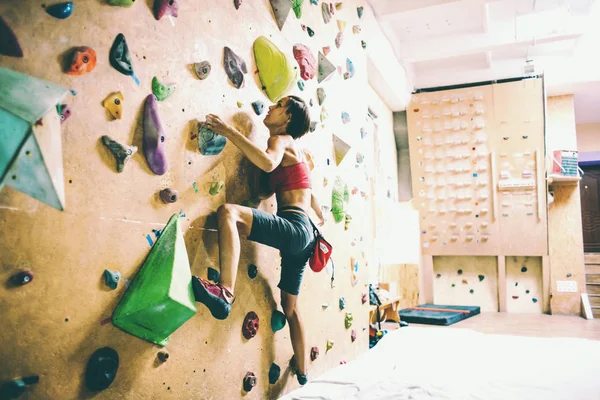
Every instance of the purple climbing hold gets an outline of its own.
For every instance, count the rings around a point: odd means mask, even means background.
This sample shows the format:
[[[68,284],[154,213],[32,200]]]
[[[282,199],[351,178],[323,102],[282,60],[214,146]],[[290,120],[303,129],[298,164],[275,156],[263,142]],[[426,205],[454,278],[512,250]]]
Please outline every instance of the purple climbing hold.
[[[56,18],[61,19],[65,19],[69,17],[72,13],[73,9],[73,2],[65,2],[51,5],[46,8],[46,12],[50,15]]]
[[[258,315],[254,312],[250,311],[246,316],[243,323],[242,330],[243,336],[248,340],[252,338],[257,334],[259,327],[259,319]]]
[[[161,200],[165,203],[175,203],[178,199],[178,194],[177,190],[168,188],[164,189],[160,191],[160,196]]]
[[[61,122],[61,124],[68,119],[71,115],[70,107],[65,104],[61,104],[63,105],[57,105],[57,111],[59,115]]]
[[[353,329],[351,332],[351,341],[354,342],[356,340],[357,336],[356,330]]]
[[[178,0],[155,0],[154,5],[154,12],[156,20],[160,20],[163,16],[167,15],[175,17],[179,16],[178,15]]]
[[[311,348],[311,352],[310,355],[311,361],[315,361],[318,358],[319,354],[319,350],[317,346],[315,346]]]
[[[344,36],[342,32],[338,32],[335,39],[335,44],[338,49],[340,48],[343,42]]]
[[[227,75],[232,84],[238,89],[243,86],[244,82],[244,76],[247,72],[247,68],[245,62],[228,47],[226,45],[224,48],[223,64]]]
[[[145,102],[143,128],[144,135],[143,142],[145,155],[150,168],[156,175],[162,175],[168,170],[168,164],[166,156],[166,132],[160,121],[158,113],[158,101],[154,95],[150,93],[147,97]]]
[[[16,36],[12,30],[0,15],[0,55],[4,55],[14,57],[23,57],[23,52],[21,47]]]

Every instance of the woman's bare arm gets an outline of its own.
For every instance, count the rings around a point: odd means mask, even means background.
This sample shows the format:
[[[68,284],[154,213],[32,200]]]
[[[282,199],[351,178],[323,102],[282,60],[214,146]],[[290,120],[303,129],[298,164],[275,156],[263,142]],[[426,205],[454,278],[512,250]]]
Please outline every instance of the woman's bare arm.
[[[215,132],[229,139],[234,145],[240,149],[249,160],[259,168],[266,172],[272,172],[281,162],[284,155],[286,143],[284,138],[277,136],[273,136],[268,139],[268,147],[266,151],[259,148],[241,133],[234,128],[225,123],[217,115],[209,114],[206,119],[206,123],[209,128]]]
[[[315,194],[311,193],[311,207],[315,212],[319,220],[318,226],[323,226],[325,222],[324,220],[324,216],[318,201],[314,195]]]

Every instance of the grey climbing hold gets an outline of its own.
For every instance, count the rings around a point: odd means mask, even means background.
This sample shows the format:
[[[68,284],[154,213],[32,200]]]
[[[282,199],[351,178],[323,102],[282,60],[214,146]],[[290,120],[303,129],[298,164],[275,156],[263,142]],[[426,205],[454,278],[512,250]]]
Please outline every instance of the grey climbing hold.
[[[164,363],[165,362],[169,359],[169,354],[167,351],[163,350],[161,350],[157,355],[158,358],[160,362]]]
[[[309,101],[309,106],[312,107],[313,107],[313,101],[312,97]]]
[[[208,280],[215,282],[219,282],[220,276],[220,275],[219,271],[209,267],[208,270],[207,274]]]
[[[566,278],[572,277],[572,273],[567,273],[566,277],[568,277]]]
[[[305,86],[305,84],[303,80],[298,80],[297,84],[299,89],[302,91],[304,90]]]
[[[326,98],[326,94],[323,88],[318,88],[317,90],[317,94],[318,104],[322,106]]]
[[[165,203],[175,203],[178,199],[178,191],[174,189],[166,188],[160,191],[160,196],[161,200]]]
[[[254,279],[257,275],[258,270],[256,265],[252,264],[251,263],[248,267],[248,274],[251,279]]]
[[[271,384],[275,384],[278,380],[280,376],[281,369],[276,363],[272,363],[272,364],[269,371],[269,383]]]
[[[485,278],[485,276],[483,275],[478,275],[479,280],[480,282],[484,280]]]
[[[137,152],[138,148],[135,146],[125,146],[113,140],[107,135],[103,135],[101,138],[102,142],[111,152],[115,156],[116,162],[117,172],[121,173],[124,169],[124,167],[135,153]]]
[[[310,132],[314,132],[316,130],[318,122],[316,121],[311,121],[310,124]]]
[[[263,113],[264,109],[264,103],[260,101],[256,101],[252,103],[252,108],[253,106],[254,111],[257,115],[261,115]]]
[[[323,2],[322,5],[322,15],[324,23],[327,24],[330,22],[332,17],[331,12],[329,6],[326,2]]]
[[[105,284],[113,290],[117,288],[121,275],[119,271],[111,271],[107,269],[104,272]]]
[[[197,76],[200,80],[202,80],[206,79],[209,75],[211,71],[211,66],[210,62],[206,61],[202,61],[199,63],[194,63],[194,70]]]

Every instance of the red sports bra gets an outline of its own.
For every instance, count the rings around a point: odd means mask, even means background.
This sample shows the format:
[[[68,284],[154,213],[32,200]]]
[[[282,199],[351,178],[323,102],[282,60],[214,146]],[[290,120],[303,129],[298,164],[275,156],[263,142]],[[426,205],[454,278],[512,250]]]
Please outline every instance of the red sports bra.
[[[279,166],[269,174],[269,185],[272,191],[277,192],[299,189],[311,188],[310,172],[305,162],[301,162],[288,166]]]

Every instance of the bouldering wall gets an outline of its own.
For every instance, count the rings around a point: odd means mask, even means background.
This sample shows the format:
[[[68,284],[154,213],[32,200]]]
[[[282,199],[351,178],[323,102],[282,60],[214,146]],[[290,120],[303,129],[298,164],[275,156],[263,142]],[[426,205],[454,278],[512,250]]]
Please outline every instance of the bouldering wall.
[[[243,240],[233,311],[226,321],[215,320],[203,304],[196,303],[197,313],[174,332],[164,348],[123,332],[111,323],[111,315],[173,214],[178,216],[192,274],[206,278],[210,267],[219,270],[215,212],[223,203],[243,204],[250,196],[251,165],[230,142],[219,155],[203,156],[198,149],[198,122],[211,112],[236,126],[254,142],[265,148],[268,132],[250,104],[258,100],[270,105],[259,78],[251,47],[262,34],[282,50],[296,67],[291,48],[298,43],[307,45],[317,59],[320,51],[337,68],[327,80],[295,80],[289,91],[311,102],[311,117],[317,128],[299,142],[313,153],[316,165],[312,175],[315,194],[328,212],[324,234],[334,246],[335,273],[332,285],[329,272],[306,271],[298,301],[307,337],[307,351],[317,345],[321,355],[308,365],[309,380],[368,349],[368,304],[362,304],[362,294],[367,292],[367,254],[372,251],[372,215],[362,210],[373,210],[374,136],[369,130],[366,60],[371,29],[379,29],[363,0],[349,0],[332,7],[331,21],[325,25],[322,6],[303,1],[299,20],[291,9],[280,31],[269,1],[248,1],[222,1],[179,2],[177,15],[155,19],[152,1],[110,0],[130,7],[112,6],[103,0],[74,3],[71,15],[64,19],[52,17],[41,1],[1,2],[0,15],[19,41],[24,57],[0,56],[0,66],[57,84],[71,90],[63,102],[69,110],[61,125],[65,196],[64,212],[6,186],[0,192],[0,279],[6,283],[0,292],[3,319],[0,381],[38,375],[39,382],[26,387],[28,398],[139,398],[272,399],[299,385],[287,366],[292,354],[288,326],[274,333],[270,326],[271,314],[280,307],[278,251]],[[155,91],[165,98],[155,105],[164,129],[164,146],[168,167],[163,175],[154,175],[143,154],[144,104],[156,76]],[[90,394],[83,381],[89,356],[102,347],[111,347],[119,354],[119,369],[111,386],[99,394]],[[239,89],[229,82],[222,63],[225,45],[248,65],[243,84]],[[83,46],[94,49],[96,67],[82,75],[65,74],[74,48]],[[119,174],[115,158],[101,139],[104,134],[123,145],[138,148]],[[119,72],[108,58],[117,35],[123,34],[131,55],[132,71],[120,54]],[[249,311],[257,313],[260,323],[257,335],[249,340],[242,336],[242,322]],[[337,223],[331,211],[333,187],[341,189],[341,219]],[[23,270],[32,270],[34,278],[24,286],[10,285],[10,277]],[[122,277],[114,291],[105,284],[104,270],[119,271]],[[243,388],[243,378],[250,370],[257,376],[257,385],[248,394]],[[178,191],[178,202],[165,204],[158,193],[169,188]],[[281,376],[275,384],[269,384],[268,372],[273,362],[281,366]],[[377,130],[379,139],[385,143],[393,139],[391,126]],[[274,196],[256,207],[274,213],[276,206]],[[86,49],[78,59],[90,69],[92,53]],[[197,75],[193,63],[210,62],[210,72],[200,69]],[[396,172],[395,160],[386,160],[383,169]],[[252,279],[247,272],[250,264],[257,266],[258,275]],[[325,102],[319,105],[317,87],[325,89]],[[353,326],[345,328],[346,312],[354,316]],[[120,107],[103,108],[105,100]],[[327,340],[333,341],[333,348],[326,352]],[[390,193],[397,193],[394,182],[392,177]],[[364,6],[362,20],[356,8]],[[345,301],[344,311],[339,306],[341,296]],[[168,360],[158,353],[168,351]]]

